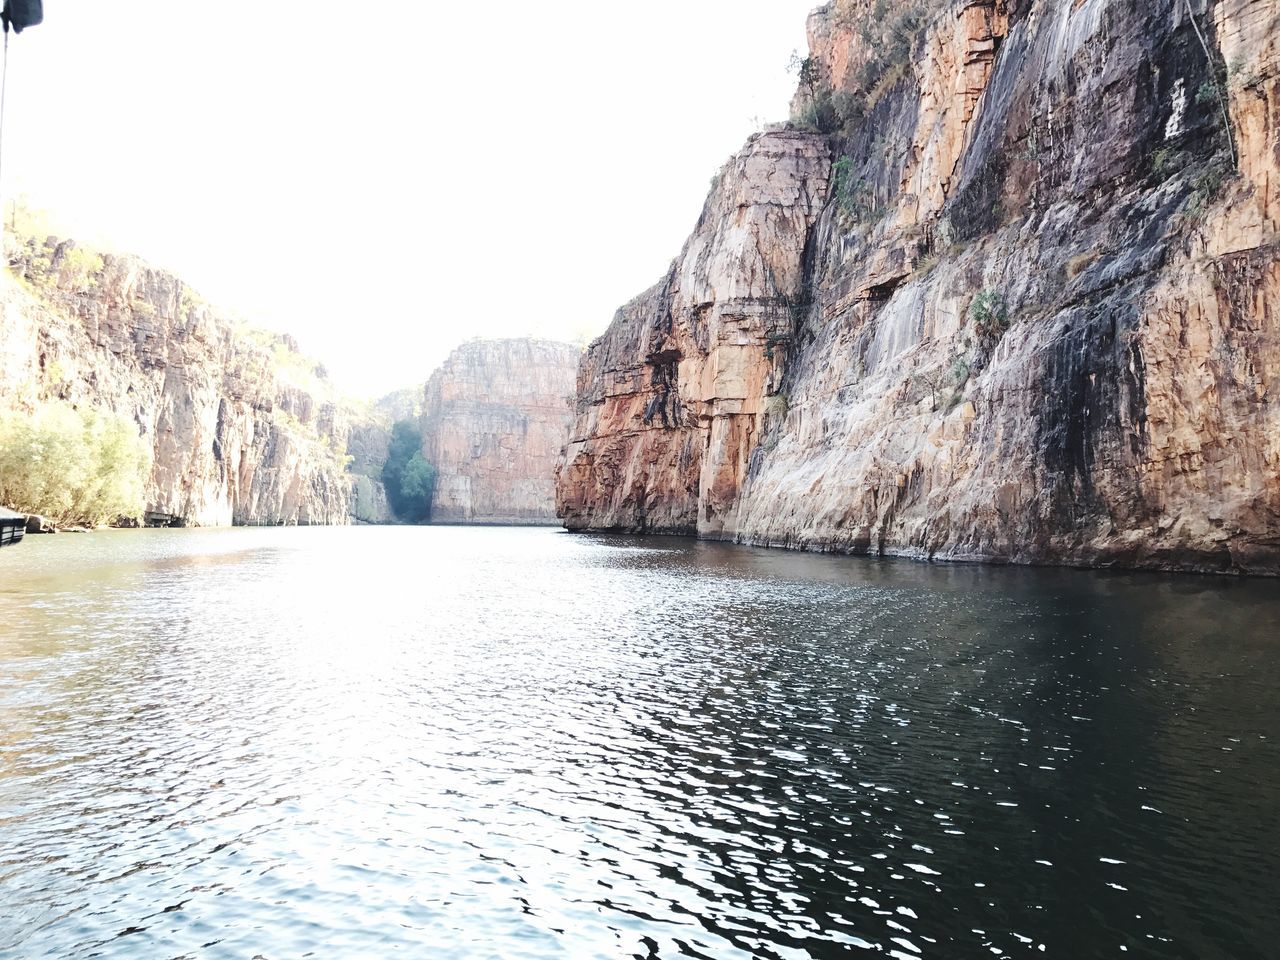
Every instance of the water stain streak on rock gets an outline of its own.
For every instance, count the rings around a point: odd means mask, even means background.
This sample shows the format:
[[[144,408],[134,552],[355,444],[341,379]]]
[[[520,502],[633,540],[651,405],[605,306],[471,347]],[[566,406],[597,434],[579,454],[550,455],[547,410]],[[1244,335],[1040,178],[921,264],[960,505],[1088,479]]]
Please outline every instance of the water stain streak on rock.
[[[581,363],[574,429],[557,477],[558,510],[568,528],[674,532],[809,549],[963,559],[1280,574],[1280,235],[1280,0],[1220,0],[1215,3],[995,0],[941,3],[905,58],[866,87],[867,67],[880,53],[866,40],[872,0],[847,0],[816,11],[809,23],[814,76],[797,96],[797,116],[836,112],[842,128],[807,133],[796,123],[755,136],[721,173],[686,249],[664,281],[622,309]],[[1207,58],[1189,14],[1193,8],[1212,50]],[[1231,143],[1222,116],[1219,93],[1228,105]]]

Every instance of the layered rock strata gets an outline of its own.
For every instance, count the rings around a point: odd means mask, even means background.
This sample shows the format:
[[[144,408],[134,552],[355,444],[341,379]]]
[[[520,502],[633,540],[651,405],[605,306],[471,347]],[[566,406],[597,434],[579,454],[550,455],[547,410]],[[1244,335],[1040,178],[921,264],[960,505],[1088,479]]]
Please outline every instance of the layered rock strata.
[[[423,406],[423,455],[438,471],[431,513],[433,523],[555,523],[553,473],[569,430],[579,347],[537,339],[469,341],[454,351],[426,383]]]
[[[915,0],[887,13],[870,0],[840,0],[810,17],[811,54],[791,124],[755,137],[721,174],[691,240],[665,281],[624,308],[582,360],[574,425],[557,477],[558,510],[569,528],[679,532],[780,546],[919,557],[1269,573],[1280,567],[1280,0],[1109,2],[1105,0]],[[892,18],[913,39],[893,61]]]
[[[346,449],[355,431],[376,448],[378,427],[367,423],[329,386],[322,367],[301,355],[290,338],[255,331],[222,315],[200,300],[181,280],[132,257],[88,255],[71,243],[50,239],[19,242],[0,282],[0,401],[11,409],[30,409],[51,398],[104,408],[132,420],[154,451],[143,521],[160,525],[340,524],[389,520],[381,484],[348,472]]]

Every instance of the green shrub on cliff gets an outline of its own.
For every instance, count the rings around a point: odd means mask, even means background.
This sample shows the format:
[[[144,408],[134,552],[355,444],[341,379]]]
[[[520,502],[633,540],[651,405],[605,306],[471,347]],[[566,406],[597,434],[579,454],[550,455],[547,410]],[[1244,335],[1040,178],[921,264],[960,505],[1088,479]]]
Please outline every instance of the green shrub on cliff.
[[[801,128],[812,132],[833,133],[840,127],[841,118],[831,91],[826,88],[819,61],[812,56],[803,58],[794,51],[787,69],[796,75],[805,101],[797,107],[797,111],[792,117],[792,122]]]
[[[150,450],[128,420],[93,408],[76,409],[65,403],[49,403],[30,416],[12,413],[0,416],[0,502],[22,511],[41,514],[60,524],[95,525],[119,515],[137,515],[142,512],[145,481],[150,469]]]
[[[881,212],[874,199],[874,193],[870,185],[855,174],[853,160],[849,157],[842,157],[833,165],[832,176],[832,192],[837,201],[839,210],[850,220],[855,223],[862,223],[877,218]]]
[[[842,127],[847,135],[852,124],[860,120],[882,100],[887,92],[912,75],[909,66],[913,50],[923,32],[949,4],[949,0],[837,0],[834,13],[836,22],[858,32],[866,58],[855,78],[856,92],[837,93],[833,96],[814,90],[808,98],[809,104],[820,105],[827,101],[831,106],[834,126],[825,133]],[[813,68],[810,74],[819,74],[821,69]]]
[[[410,523],[423,523],[429,521],[436,476],[435,468],[422,457],[420,428],[417,420],[399,420],[393,426],[388,458],[382,472],[382,479],[390,506],[399,520]]]
[[[998,339],[1009,326],[1010,320],[1006,298],[996,289],[983,289],[974,297],[970,307],[970,315],[978,335],[986,339]]]
[[[61,289],[84,292],[90,291],[97,286],[98,278],[104,267],[103,258],[95,252],[75,245],[70,245],[65,248],[58,269],[57,284]]]

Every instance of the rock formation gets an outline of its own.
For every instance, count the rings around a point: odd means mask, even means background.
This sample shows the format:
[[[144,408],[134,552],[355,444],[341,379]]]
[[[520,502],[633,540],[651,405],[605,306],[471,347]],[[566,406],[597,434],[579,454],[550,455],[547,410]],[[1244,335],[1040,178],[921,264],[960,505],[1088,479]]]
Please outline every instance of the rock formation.
[[[431,514],[433,523],[555,523],[553,476],[557,459],[566,440],[572,409],[575,372],[580,351],[572,345],[538,340],[514,339],[469,342],[456,349],[431,377],[425,387],[423,409],[423,456],[436,468],[437,476]]]
[[[907,0],[890,8],[870,0],[842,0],[815,11],[793,122],[758,135],[722,170],[690,241],[664,281],[625,307],[581,361],[574,426],[557,474],[557,509],[568,527],[686,533],[799,548],[960,559],[1280,574],[1280,0],[1157,0],[1136,5],[1097,0]]]
[[[20,241],[11,259],[16,278],[4,270],[0,282],[0,398],[9,408],[28,409],[49,398],[102,407],[133,420],[154,449],[144,519],[157,524],[346,524],[354,519],[382,523],[389,518],[380,485],[347,471],[347,442],[356,434],[376,451],[378,426],[366,423],[328,384],[323,369],[300,354],[291,339],[254,330],[218,314],[177,278],[129,256],[90,255],[70,242],[51,240]]]

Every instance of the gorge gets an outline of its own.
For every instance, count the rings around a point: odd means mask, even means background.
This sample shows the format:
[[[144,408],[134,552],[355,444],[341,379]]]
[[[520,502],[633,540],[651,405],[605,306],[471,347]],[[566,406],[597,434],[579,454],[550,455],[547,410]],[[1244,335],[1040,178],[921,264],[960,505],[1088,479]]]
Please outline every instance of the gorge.
[[[484,4],[256,5],[251,16],[195,4],[52,4],[45,45],[14,41],[0,234],[0,958],[428,957],[432,960],[826,960],[861,956],[901,960],[1274,960],[1280,935],[1280,282],[1280,0],[833,0],[712,0],[583,5]],[[76,227],[21,207],[11,155],[58,188]],[[666,271],[675,209],[703,198],[707,169],[755,130],[715,177],[689,239]],[[96,222],[156,263],[89,241]],[[266,328],[194,292],[195,278]],[[747,120],[757,101],[785,123]]]
[[[302,354],[292,337],[259,330],[207,304],[180,278],[129,255],[100,254],[58,237],[14,237],[9,270],[0,275],[0,401],[17,417],[31,416],[51,403],[77,410],[103,412],[136,429],[149,456],[143,505],[120,522],[160,526],[381,524],[396,521],[381,482],[393,418],[406,415],[404,391],[372,405],[350,399],[331,383],[323,364]],[[406,393],[424,454],[440,462],[436,502],[441,518],[450,522],[552,521],[552,472],[567,430],[577,347],[543,341],[472,341],[457,350],[426,386]]]
[[[625,306],[581,360],[573,435],[558,468],[557,507],[569,529],[683,533],[747,543],[879,555],[1280,574],[1280,93],[1280,1],[1130,3],[981,0],[905,3],[841,0],[813,12],[792,120],[755,135],[718,175],[693,234],[663,281]]]

